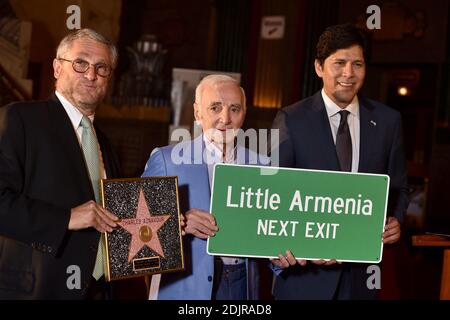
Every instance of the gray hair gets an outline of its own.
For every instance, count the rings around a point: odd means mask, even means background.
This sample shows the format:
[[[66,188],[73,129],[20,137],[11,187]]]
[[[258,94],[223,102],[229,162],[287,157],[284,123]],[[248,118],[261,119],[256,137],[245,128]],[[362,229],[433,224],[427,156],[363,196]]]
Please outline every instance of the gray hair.
[[[195,104],[200,105],[202,99],[204,88],[208,86],[214,86],[222,83],[226,83],[230,82],[235,84],[236,86],[240,88],[242,94],[243,104],[242,108],[246,108],[246,98],[245,93],[243,89],[239,84],[237,80],[230,76],[221,74],[213,74],[205,77],[200,81],[196,88],[195,93]]]
[[[71,48],[72,44],[75,40],[87,38],[103,44],[108,47],[112,65],[113,70],[117,66],[118,53],[117,48],[109,40],[99,33],[91,29],[85,28],[71,33],[64,37],[59,44],[57,48],[56,55],[57,58],[61,58]]]

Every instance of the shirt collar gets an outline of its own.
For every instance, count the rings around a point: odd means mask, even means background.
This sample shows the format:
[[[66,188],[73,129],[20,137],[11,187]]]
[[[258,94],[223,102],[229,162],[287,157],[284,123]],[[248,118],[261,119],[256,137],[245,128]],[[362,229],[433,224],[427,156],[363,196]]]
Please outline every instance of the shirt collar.
[[[346,110],[350,112],[350,114],[355,115],[353,116],[359,117],[359,101],[357,96],[356,94],[352,101],[347,107],[343,109],[341,108],[328,97],[323,88],[321,91],[322,98],[323,98],[326,109],[329,118],[335,115],[340,111],[342,110]]]
[[[57,91],[55,91],[55,93],[57,97],[63,106],[71,121],[75,130],[79,127],[83,116],[83,114],[74,106],[61,94]],[[88,117],[93,124],[93,122],[95,117],[94,113],[93,115],[89,116]]]

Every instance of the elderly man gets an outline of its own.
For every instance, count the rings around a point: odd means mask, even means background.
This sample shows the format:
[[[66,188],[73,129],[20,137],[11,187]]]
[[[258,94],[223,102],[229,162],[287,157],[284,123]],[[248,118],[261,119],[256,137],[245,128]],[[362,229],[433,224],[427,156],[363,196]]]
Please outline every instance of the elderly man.
[[[220,232],[213,215],[209,214],[212,175],[214,164],[222,162],[231,163],[248,163],[249,159],[256,159],[257,155],[244,147],[235,145],[235,135],[244,122],[246,111],[244,91],[233,78],[223,75],[211,75],[204,78],[197,86],[194,107],[195,120],[202,126],[203,134],[191,141],[183,142],[174,146],[168,146],[154,150],[147,164],[143,176],[178,176],[181,209],[185,214],[185,236],[186,272],[162,275],[158,293],[151,297],[161,299],[241,300],[258,298],[258,282],[257,264],[255,260],[227,257],[214,257],[206,254],[206,239]],[[158,277],[153,277],[151,293],[157,281]]]
[[[280,166],[311,169],[387,174],[391,177],[389,197],[388,217],[384,232],[380,236],[385,244],[393,244],[401,238],[401,223],[408,204],[407,180],[405,158],[403,150],[401,117],[398,112],[381,103],[357,95],[365,79],[367,49],[364,35],[352,25],[345,24],[332,26],[326,29],[319,38],[315,63],[315,71],[323,81],[323,89],[312,96],[280,110],[273,123],[273,129],[280,129],[280,141],[279,152]],[[287,252],[286,256],[272,262],[279,267],[288,269],[278,273],[275,281],[274,294],[277,299],[371,299],[377,297],[377,290],[368,288],[366,284],[369,276],[366,264],[348,263],[338,264],[334,261],[316,261],[306,264],[305,260],[296,261],[291,253]]]
[[[108,290],[103,277],[102,249],[99,244],[101,232],[110,232],[116,225],[117,218],[99,205],[99,182],[101,178],[118,176],[118,165],[110,145],[102,134],[93,124],[96,108],[103,99],[117,59],[117,49],[101,35],[91,29],[83,29],[67,35],[59,45],[53,62],[56,92],[47,101],[13,103],[0,109],[0,118],[4,121],[0,126],[0,299],[60,299],[105,298]]]

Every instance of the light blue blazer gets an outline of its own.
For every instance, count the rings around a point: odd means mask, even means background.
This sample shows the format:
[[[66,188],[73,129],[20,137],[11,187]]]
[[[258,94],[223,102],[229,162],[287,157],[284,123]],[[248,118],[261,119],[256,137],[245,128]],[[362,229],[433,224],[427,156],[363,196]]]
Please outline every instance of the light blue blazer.
[[[209,212],[210,208],[210,187],[207,164],[203,160],[203,152],[205,147],[202,135],[193,140],[156,149],[152,153],[146,165],[143,177],[154,176],[178,176],[180,208],[182,214],[192,208],[197,208]],[[190,235],[184,237],[185,271],[181,272],[162,274],[158,296],[159,300],[210,300],[212,296],[212,291],[214,275],[214,257],[206,253],[206,241]],[[247,294],[249,300],[257,300],[259,296],[259,274],[256,259],[246,259],[247,275]],[[238,164],[253,163],[251,164],[261,163],[257,153],[238,146],[236,159]],[[179,164],[180,160],[184,163]]]

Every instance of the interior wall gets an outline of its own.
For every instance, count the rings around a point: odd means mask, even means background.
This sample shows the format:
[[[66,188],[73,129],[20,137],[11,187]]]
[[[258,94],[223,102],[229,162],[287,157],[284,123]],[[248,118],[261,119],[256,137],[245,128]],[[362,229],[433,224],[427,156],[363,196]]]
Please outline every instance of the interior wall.
[[[87,27],[94,29],[115,42],[117,41],[120,30],[120,20],[122,0],[110,0],[106,1],[86,0],[63,0],[59,1],[49,0],[10,0],[12,6],[17,16],[21,19],[32,23],[32,32],[30,48],[30,68],[31,78],[39,78],[33,82],[35,85],[33,97],[38,99],[47,97],[53,90],[54,86],[54,82],[52,64],[52,57],[54,57],[56,48],[59,42],[69,31],[66,25],[66,21],[69,16],[66,12],[69,5],[78,5],[81,10],[81,28]]]
[[[209,33],[214,31],[213,11],[214,7],[213,1],[206,0],[188,1],[166,0],[146,0],[142,9],[141,34],[154,34],[168,51],[171,67],[204,69],[210,66],[212,52],[208,49],[212,40]]]
[[[381,8],[381,29],[371,32],[371,59],[362,93],[376,100],[380,100],[401,112],[403,120],[404,143],[408,164],[408,173],[410,184],[413,178],[421,178],[425,203],[436,200],[426,191],[428,182],[431,187],[437,182],[429,171],[435,171],[436,157],[431,151],[433,143],[433,130],[436,120],[434,116],[439,105],[439,88],[442,84],[441,72],[442,66],[446,60],[447,38],[448,2],[436,0],[423,1],[417,0],[377,1],[363,0],[340,0],[339,13],[339,21],[354,23],[364,27],[367,17],[366,10],[369,5],[376,4]],[[409,209],[402,231],[402,240],[394,246],[386,246],[383,262],[382,299],[434,299],[438,297],[439,289],[439,280],[442,252],[428,248],[416,248],[411,245],[411,236],[424,232],[425,204],[419,214],[412,216]],[[409,94],[403,97],[397,94],[397,87],[403,83],[409,88]],[[410,185],[412,191],[417,186]],[[414,226],[411,221],[419,221]],[[445,174],[441,167],[440,175]]]
[[[339,0],[339,14],[340,22],[347,22],[365,24],[367,17],[366,10],[369,5],[377,4],[381,9],[381,29],[373,31],[374,42],[371,59],[372,63],[439,63],[444,61],[445,57],[447,29],[448,1],[430,0],[426,1],[420,0],[383,0],[379,1],[365,0]],[[415,36],[414,34],[423,32],[423,36]]]

